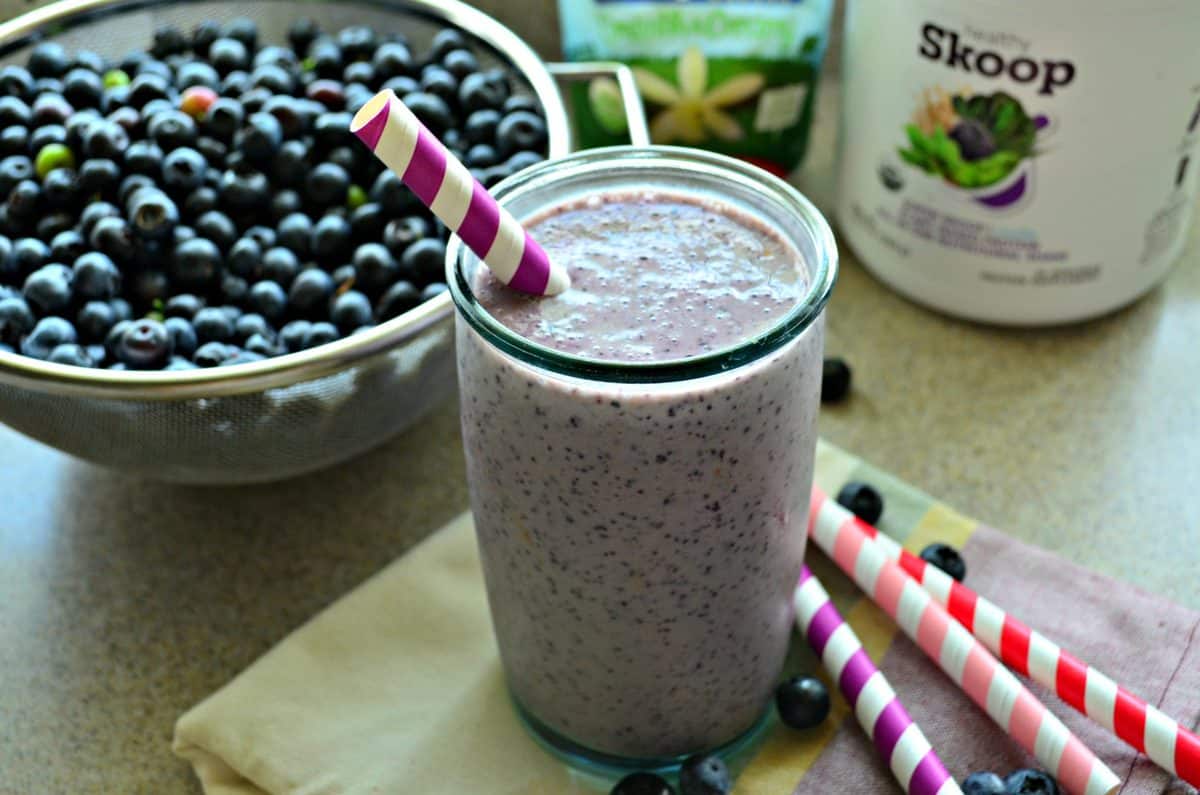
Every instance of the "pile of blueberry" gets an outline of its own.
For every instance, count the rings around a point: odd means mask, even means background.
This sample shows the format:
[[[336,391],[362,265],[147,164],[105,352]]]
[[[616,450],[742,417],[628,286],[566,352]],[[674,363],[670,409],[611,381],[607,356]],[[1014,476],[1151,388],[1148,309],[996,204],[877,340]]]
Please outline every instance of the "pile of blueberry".
[[[382,34],[362,25],[327,34],[306,18],[291,25],[286,46],[262,43],[255,22],[242,18],[223,24],[205,20],[190,31],[163,26],[149,48],[111,62],[88,50],[70,53],[54,41],[35,46],[25,66],[7,65],[0,76],[0,349],[63,364],[114,369],[187,369],[248,362],[328,343],[397,316],[443,291],[446,229],[348,131],[352,113],[381,88],[391,88],[487,186],[544,157],[548,131],[536,100],[513,92],[510,73],[482,67],[464,35],[453,29],[442,29],[420,53],[400,34]]]

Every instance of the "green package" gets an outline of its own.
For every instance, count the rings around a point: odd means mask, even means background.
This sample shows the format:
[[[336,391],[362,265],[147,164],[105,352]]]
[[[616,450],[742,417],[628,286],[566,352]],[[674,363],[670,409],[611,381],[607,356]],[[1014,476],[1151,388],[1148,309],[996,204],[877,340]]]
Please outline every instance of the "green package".
[[[655,143],[695,146],[739,157],[783,175],[800,165],[806,150],[820,66],[825,49],[833,0],[559,0],[564,52],[569,61],[621,60],[633,68]],[[606,77],[574,87],[572,96],[580,144],[585,147],[626,143],[625,123],[616,82]]]

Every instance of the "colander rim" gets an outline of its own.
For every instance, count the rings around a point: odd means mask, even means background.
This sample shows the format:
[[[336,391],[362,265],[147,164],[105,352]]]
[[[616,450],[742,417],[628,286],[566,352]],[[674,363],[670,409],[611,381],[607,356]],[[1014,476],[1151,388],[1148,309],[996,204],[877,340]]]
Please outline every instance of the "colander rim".
[[[335,373],[359,360],[395,348],[452,315],[452,301],[447,291],[400,315],[363,332],[303,351],[232,366],[178,371],[119,371],[58,364],[0,350],[0,383],[51,393],[125,400],[155,400],[223,396],[294,384]],[[545,63],[517,33],[489,15],[458,0],[352,0],[357,5],[376,6],[400,14],[418,14],[455,27],[493,49],[511,65],[532,88],[545,113],[549,135],[548,155],[552,158],[567,154],[571,137],[562,98]],[[86,25],[86,17],[99,12],[133,12],[155,7],[188,5],[206,0],[61,0],[0,23],[0,55],[27,44],[43,30],[72,19]],[[337,4],[339,0],[304,0],[316,4]]]

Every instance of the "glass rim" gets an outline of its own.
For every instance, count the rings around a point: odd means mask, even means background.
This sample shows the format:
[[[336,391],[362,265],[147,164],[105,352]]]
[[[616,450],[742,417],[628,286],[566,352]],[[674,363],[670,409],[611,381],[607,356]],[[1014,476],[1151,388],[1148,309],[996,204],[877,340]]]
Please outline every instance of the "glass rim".
[[[591,149],[533,165],[503,180],[490,192],[503,204],[570,178],[602,173],[618,166],[645,170],[650,173],[669,171],[732,182],[797,216],[810,235],[817,257],[809,265],[809,283],[805,294],[788,313],[757,334],[720,349],[692,357],[650,362],[601,359],[562,352],[517,334],[494,318],[477,300],[463,267],[472,253],[457,235],[452,236],[446,257],[447,283],[458,314],[489,343],[523,362],[556,374],[617,383],[660,383],[689,380],[735,369],[768,355],[802,334],[820,315],[828,301],[837,278],[838,254],[832,229],[822,213],[801,192],[783,180],[755,166],[724,155],[690,148],[657,145],[645,147],[620,146]],[[785,238],[795,246],[794,236],[783,232]]]

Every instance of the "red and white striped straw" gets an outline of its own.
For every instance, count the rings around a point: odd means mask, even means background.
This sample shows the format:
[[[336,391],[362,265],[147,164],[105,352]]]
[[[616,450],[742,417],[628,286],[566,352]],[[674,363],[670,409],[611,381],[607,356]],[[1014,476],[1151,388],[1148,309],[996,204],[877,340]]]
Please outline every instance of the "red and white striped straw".
[[[1193,786],[1200,787],[1200,737],[1123,687],[1102,672],[1061,649],[1057,644],[919,557],[846,510],[818,489],[813,490],[814,505],[829,504],[828,521],[836,521],[839,514],[844,525],[857,531],[915,579],[955,619],[1012,669],[1054,691],[1063,701],[1101,725],[1167,771]]]
[[[1122,781],[961,625],[927,591],[845,519],[848,512],[834,501],[818,501],[815,496],[810,509],[810,537],[878,606],[891,616],[910,639],[1010,736],[1037,759],[1071,795],[1110,795],[1118,790]]]
[[[852,629],[837,611],[824,587],[805,564],[794,594],[794,601],[797,625],[855,712],[857,719],[905,792],[911,795],[963,795],[961,790],[920,729],[911,718],[883,674],[876,668]]]
[[[352,120],[351,131],[416,194],[421,201],[478,256],[498,279],[511,288],[534,295],[555,295],[570,287],[567,271],[552,263],[543,249],[422,123],[390,89],[380,92],[362,107]]]

